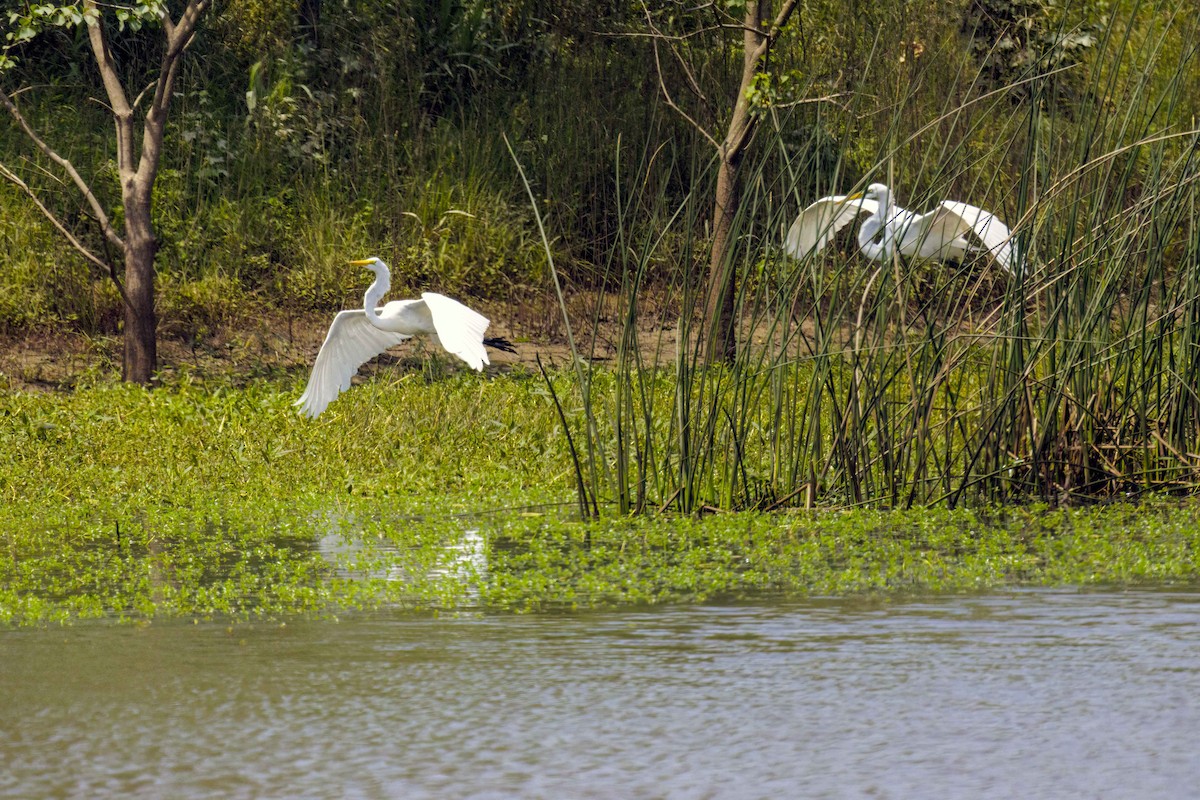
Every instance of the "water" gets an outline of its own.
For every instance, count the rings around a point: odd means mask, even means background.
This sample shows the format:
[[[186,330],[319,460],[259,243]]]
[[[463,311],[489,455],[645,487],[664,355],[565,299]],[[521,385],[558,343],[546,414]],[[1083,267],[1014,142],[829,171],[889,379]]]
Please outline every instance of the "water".
[[[338,623],[215,625],[156,624],[143,629],[90,625],[66,629],[0,632],[0,797],[77,797],[216,798],[1192,798],[1200,788],[1200,592],[1023,592],[888,603],[845,600],[561,616],[349,619]]]

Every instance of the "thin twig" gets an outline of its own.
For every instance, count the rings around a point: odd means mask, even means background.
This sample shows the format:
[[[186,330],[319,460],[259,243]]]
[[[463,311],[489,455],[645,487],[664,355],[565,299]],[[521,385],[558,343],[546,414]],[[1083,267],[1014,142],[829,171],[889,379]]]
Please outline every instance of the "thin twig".
[[[123,300],[128,305],[128,298],[123,285],[112,262],[101,259],[84,246],[49,208],[43,204],[36,194],[23,180],[0,162],[0,175],[14,184],[27,194],[36,206],[51,223],[84,258],[104,271],[114,281]]]
[[[158,83],[158,78],[153,81],[151,81],[149,85],[138,94],[132,104],[132,108],[135,110],[139,107],[147,92],[156,87]]]
[[[660,507],[658,511],[659,515],[665,513],[670,506],[678,497],[683,492],[683,487],[679,486],[674,491]]]
[[[6,92],[0,89],[0,104],[4,105],[25,133],[43,153],[66,172],[84,196],[101,225],[106,237],[119,247],[124,248],[123,240],[113,227],[101,204],[89,185],[82,177],[70,161],[60,155],[39,136],[12,101]]]
[[[667,105],[677,113],[705,138],[715,148],[720,149],[721,145],[702,125],[676,104],[666,85],[661,64],[658,38],[653,40],[653,47],[657,77],[662,95]],[[646,8],[646,12],[649,21],[649,10]]]
[[[685,79],[689,87],[693,93],[711,113],[711,104],[701,88],[690,66],[673,44],[669,44],[671,52],[679,66]]]
[[[830,103],[844,110],[849,110],[846,104],[837,102],[837,98],[848,96],[854,93],[846,92],[841,92],[819,97],[798,99],[790,102],[773,104],[771,109],[784,109],[796,107],[804,105],[819,103]]]
[[[682,42],[713,31],[731,27],[726,25],[713,25],[699,28],[684,34],[667,34],[656,28],[649,32],[629,31],[617,31],[598,34],[613,38],[647,38]]]

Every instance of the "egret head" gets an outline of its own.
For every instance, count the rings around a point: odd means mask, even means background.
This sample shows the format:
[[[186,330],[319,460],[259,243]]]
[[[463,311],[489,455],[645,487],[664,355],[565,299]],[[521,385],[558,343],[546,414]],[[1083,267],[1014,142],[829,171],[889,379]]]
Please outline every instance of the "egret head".
[[[376,273],[383,263],[381,259],[375,256],[364,259],[350,261],[349,264],[355,266],[362,266]]]
[[[890,193],[888,186],[880,183],[872,183],[867,188],[863,197],[879,202],[883,202]]]
[[[874,200],[878,203],[883,203],[892,191],[885,184],[872,184],[860,192],[855,192],[846,197],[846,200],[854,200],[863,199]]]
[[[886,185],[879,183],[872,183],[863,191],[853,193],[845,197],[843,202],[847,202],[862,199],[866,199],[878,202],[884,202],[891,192]]]
[[[853,193],[844,197],[841,202],[844,203],[849,203],[854,201],[867,200],[877,203],[882,207],[890,207],[890,190],[886,185],[879,183],[872,183],[865,190]]]

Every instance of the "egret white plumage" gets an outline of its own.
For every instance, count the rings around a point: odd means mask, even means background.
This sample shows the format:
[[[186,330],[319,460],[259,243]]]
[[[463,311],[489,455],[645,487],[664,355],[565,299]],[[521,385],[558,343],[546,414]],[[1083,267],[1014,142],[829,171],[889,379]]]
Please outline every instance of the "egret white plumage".
[[[459,357],[478,372],[489,362],[485,346],[515,353],[514,345],[502,338],[484,338],[490,320],[454,299],[432,292],[424,292],[420,299],[395,300],[378,307],[378,303],[390,288],[390,271],[387,264],[377,257],[348,262],[369,269],[376,274],[376,279],[366,291],[362,309],[343,310],[336,315],[318,354],[305,391],[295,403],[303,415],[316,418],[341,392],[350,388],[352,378],[362,364],[393,346],[415,336],[428,336],[448,352]]]
[[[1020,265],[1015,253],[1009,228],[992,213],[962,202],[943,200],[936,209],[924,215],[893,205],[890,190],[886,185],[874,183],[864,191],[844,196],[828,196],[818,200],[803,210],[787,232],[783,249],[794,258],[803,258],[824,248],[839,231],[862,213],[871,215],[861,224],[858,236],[860,251],[870,259],[888,261],[895,255],[943,261],[960,261],[974,253],[988,253],[1005,272],[1015,276]]]

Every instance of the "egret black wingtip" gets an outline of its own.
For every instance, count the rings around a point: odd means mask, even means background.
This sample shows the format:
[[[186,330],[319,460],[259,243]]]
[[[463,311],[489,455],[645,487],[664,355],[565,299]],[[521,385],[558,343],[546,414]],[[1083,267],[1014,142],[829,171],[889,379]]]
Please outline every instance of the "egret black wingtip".
[[[513,354],[518,354],[514,344],[502,337],[490,337],[483,339],[483,344],[494,349]]]

